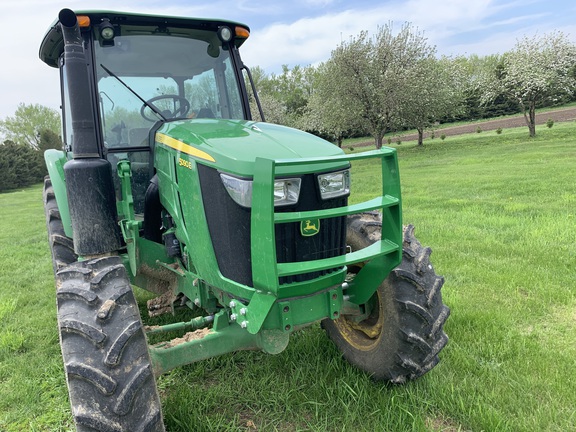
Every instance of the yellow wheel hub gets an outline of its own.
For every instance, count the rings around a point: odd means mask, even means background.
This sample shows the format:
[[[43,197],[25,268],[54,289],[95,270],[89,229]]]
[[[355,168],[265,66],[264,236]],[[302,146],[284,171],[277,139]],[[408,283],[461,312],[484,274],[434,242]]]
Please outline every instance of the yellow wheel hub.
[[[343,316],[333,322],[342,336],[350,345],[356,349],[363,351],[368,351],[377,346],[383,330],[384,316],[383,308],[379,292],[377,291],[368,302],[368,306],[373,306],[370,315],[360,322],[355,321],[351,318]]]

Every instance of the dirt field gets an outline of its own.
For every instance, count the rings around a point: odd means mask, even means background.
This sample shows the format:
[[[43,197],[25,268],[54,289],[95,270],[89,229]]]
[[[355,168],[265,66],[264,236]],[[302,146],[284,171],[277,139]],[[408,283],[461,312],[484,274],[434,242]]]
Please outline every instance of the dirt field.
[[[442,134],[449,136],[476,132],[478,126],[484,131],[488,131],[495,130],[499,128],[505,129],[519,127],[526,127],[528,134],[528,129],[523,114],[516,117],[502,119],[482,121],[464,125],[439,129],[435,132],[437,138]],[[536,124],[538,125],[546,123],[549,118],[556,122],[563,122],[576,120],[576,107],[569,108],[539,113],[536,116]],[[410,134],[408,135],[399,135],[398,138],[402,141],[413,141],[417,140],[417,134]],[[425,140],[430,134],[430,130],[424,133]],[[374,142],[367,142],[359,145],[370,145]]]

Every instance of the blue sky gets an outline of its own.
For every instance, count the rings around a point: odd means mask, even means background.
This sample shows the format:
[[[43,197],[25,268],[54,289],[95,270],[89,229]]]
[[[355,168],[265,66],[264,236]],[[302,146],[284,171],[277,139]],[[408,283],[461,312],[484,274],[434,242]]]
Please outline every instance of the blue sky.
[[[242,55],[246,64],[263,67],[269,73],[278,72],[283,64],[291,66],[317,64],[328,59],[333,49],[340,43],[364,30],[374,33],[379,25],[390,23],[398,30],[404,22],[409,22],[420,31],[437,50],[439,55],[484,55],[504,52],[512,48],[519,37],[548,33],[555,30],[563,31],[576,44],[576,3],[572,0],[357,0],[295,0],[285,1],[263,0],[125,0],[121,2],[108,0],[93,1],[89,0],[2,0],[0,23],[3,30],[0,46],[4,61],[0,71],[0,119],[12,115],[19,103],[38,103],[55,108],[59,107],[59,88],[57,71],[46,66],[38,60],[38,48],[44,33],[62,8],[134,11],[158,14],[221,18],[247,23],[251,29],[251,38],[243,45]]]

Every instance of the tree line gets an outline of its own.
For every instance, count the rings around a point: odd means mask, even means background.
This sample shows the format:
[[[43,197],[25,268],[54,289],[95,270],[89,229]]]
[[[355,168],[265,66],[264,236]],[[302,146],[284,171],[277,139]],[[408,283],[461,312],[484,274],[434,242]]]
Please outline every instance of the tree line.
[[[422,146],[424,130],[439,123],[483,119],[509,114],[524,113],[530,137],[535,136],[535,109],[567,103],[576,99],[576,48],[563,33],[558,32],[520,39],[511,51],[496,55],[460,57],[437,56],[436,50],[419,31],[407,23],[396,33],[390,24],[382,26],[372,37],[366,31],[344,42],[333,51],[329,60],[317,66],[293,67],[284,66],[281,73],[268,75],[263,69],[256,67],[252,72],[258,90],[266,120],[299,128],[321,135],[341,145],[342,139],[347,137],[372,135],[377,148],[381,147],[385,133],[416,129],[419,135],[418,144]]]

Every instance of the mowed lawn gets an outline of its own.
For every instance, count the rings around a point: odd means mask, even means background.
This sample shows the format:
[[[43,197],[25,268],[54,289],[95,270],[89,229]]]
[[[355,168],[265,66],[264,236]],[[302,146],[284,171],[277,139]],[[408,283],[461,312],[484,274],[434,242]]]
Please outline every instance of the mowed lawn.
[[[174,370],[158,379],[168,431],[298,431],[576,431],[576,123],[563,123],[537,129],[537,137],[529,140],[527,128],[504,130],[501,135],[490,132],[427,141],[421,149],[408,142],[398,146],[404,205],[404,223],[413,223],[421,243],[432,247],[436,271],[447,279],[442,294],[452,313],[445,328],[450,338],[439,365],[423,378],[403,386],[391,386],[376,382],[347,364],[317,325],[294,335],[287,350],[276,357],[254,352],[234,353]],[[64,431],[72,428],[58,343],[53,279],[42,209],[41,185],[0,195],[0,431]],[[353,179],[355,189],[368,193],[375,189],[374,166],[361,162]]]

